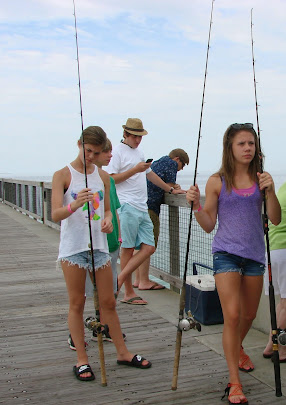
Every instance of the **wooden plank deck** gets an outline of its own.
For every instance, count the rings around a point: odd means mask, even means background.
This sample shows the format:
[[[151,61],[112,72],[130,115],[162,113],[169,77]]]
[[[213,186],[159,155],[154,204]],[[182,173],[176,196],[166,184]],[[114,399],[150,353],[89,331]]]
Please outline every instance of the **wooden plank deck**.
[[[151,369],[141,370],[117,365],[115,348],[112,343],[104,342],[108,387],[101,387],[99,365],[97,358],[97,343],[90,341],[90,332],[86,331],[89,358],[96,375],[95,382],[84,383],[77,381],[71,371],[76,359],[75,354],[68,348],[67,341],[68,334],[67,321],[68,300],[64,282],[61,272],[56,270],[55,263],[57,255],[58,233],[0,204],[0,305],[1,309],[0,330],[0,403],[6,405],[15,404],[69,404],[84,403],[100,405],[107,404],[224,404],[219,400],[227,383],[226,364],[224,358],[198,341],[191,332],[184,334],[177,391],[171,391],[172,374],[176,331],[175,326],[153,312],[147,307],[118,304],[118,311],[123,330],[127,336],[127,344],[130,351],[142,354],[153,362]],[[250,375],[242,375],[243,385],[250,404],[286,404],[286,397],[276,398],[273,389]],[[93,315],[93,301],[88,298],[86,306],[86,315]]]

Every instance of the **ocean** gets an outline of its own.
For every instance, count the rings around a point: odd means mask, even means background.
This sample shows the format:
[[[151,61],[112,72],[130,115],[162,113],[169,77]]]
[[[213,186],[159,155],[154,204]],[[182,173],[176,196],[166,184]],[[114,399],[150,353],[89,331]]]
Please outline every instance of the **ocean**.
[[[0,178],[13,178],[19,180],[39,181],[48,182],[52,182],[52,175],[37,175],[39,176],[31,175],[23,175],[1,174],[0,172]],[[186,190],[193,184],[194,180],[194,174],[189,172],[179,171],[177,177],[177,183],[181,185],[181,188]],[[205,186],[209,177],[213,172],[210,173],[206,172],[199,172],[196,177],[196,182],[200,189],[202,195],[204,195]],[[286,174],[275,173],[271,173],[275,184],[276,192],[282,184],[286,181]]]
[[[177,183],[180,184],[182,189],[186,189],[186,190],[193,184],[194,180],[194,174],[190,173],[185,173],[182,171],[178,173],[177,178]],[[206,184],[208,179],[212,173],[208,173],[206,172],[204,173],[202,172],[197,174],[196,178],[196,182],[198,185],[200,189],[202,195],[204,195],[205,187]],[[286,181],[286,174],[271,173],[272,176],[275,184],[275,188],[277,192],[279,188],[283,183],[285,183]]]

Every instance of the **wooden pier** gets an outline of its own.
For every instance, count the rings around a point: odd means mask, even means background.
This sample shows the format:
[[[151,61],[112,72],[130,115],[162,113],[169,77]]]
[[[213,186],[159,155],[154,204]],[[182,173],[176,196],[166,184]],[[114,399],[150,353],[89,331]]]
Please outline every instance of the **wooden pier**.
[[[87,330],[86,335],[90,363],[96,375],[96,381],[86,383],[77,381],[72,372],[72,368],[76,361],[75,353],[67,346],[68,331],[67,320],[68,300],[62,273],[56,269],[59,235],[57,231],[44,226],[7,206],[0,204],[0,306],[1,310],[0,327],[0,403],[5,405],[16,404],[94,404],[98,405],[113,404],[209,404],[214,405],[227,403],[227,401],[221,402],[220,398],[227,383],[227,369],[224,357],[201,342],[197,337],[198,333],[191,331],[184,334],[177,391],[171,390],[176,332],[175,324],[168,321],[168,314],[159,315],[152,310],[152,306],[137,306],[118,304],[118,311],[123,331],[127,336],[126,343],[130,351],[143,355],[154,363],[150,369],[144,370],[116,365],[116,352],[113,343],[104,342],[108,387],[101,387],[99,365],[97,357],[97,343],[90,340],[91,333]],[[256,377],[255,371],[251,374],[242,374],[244,390],[250,404],[286,404],[286,397],[276,398],[273,387]],[[93,300],[87,299],[85,316],[93,315]],[[265,363],[265,373],[274,373],[270,362]],[[163,292],[149,292],[148,300]]]

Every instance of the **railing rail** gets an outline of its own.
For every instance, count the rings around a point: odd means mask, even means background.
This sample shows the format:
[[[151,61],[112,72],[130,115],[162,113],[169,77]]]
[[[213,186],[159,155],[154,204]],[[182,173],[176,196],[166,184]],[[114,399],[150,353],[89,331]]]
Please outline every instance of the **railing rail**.
[[[185,258],[190,212],[190,208],[184,195],[172,195],[166,194],[164,203],[161,207],[160,220],[160,235],[157,249],[151,258],[151,264],[150,273],[156,277],[170,284],[174,290],[180,290],[182,283],[182,277],[185,265]],[[51,182],[26,181],[22,180],[0,178],[0,201],[23,213],[47,226],[60,230],[60,224],[53,221],[51,215]],[[193,214],[192,232],[188,266],[190,275],[192,272],[192,262],[198,262],[203,263],[208,266],[212,267],[211,248],[212,234],[207,234],[201,230]]]

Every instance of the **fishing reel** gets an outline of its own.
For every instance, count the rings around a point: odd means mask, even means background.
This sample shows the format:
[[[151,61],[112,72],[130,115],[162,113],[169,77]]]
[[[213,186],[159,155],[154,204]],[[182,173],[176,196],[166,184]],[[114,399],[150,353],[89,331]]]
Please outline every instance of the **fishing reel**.
[[[193,317],[190,311],[188,311],[187,314],[187,318],[180,320],[178,326],[179,330],[183,331],[187,331],[191,329],[195,329],[199,331],[200,333],[201,329],[201,326]]]
[[[286,329],[281,329],[277,328],[278,334],[278,343],[283,346],[286,346]]]
[[[94,331],[98,331],[99,327],[101,329],[102,324],[101,326],[100,322],[97,321],[96,318],[92,317],[89,317],[85,319],[84,324],[89,330]]]

